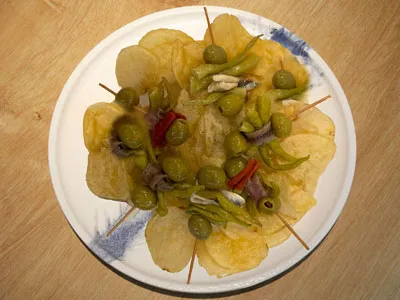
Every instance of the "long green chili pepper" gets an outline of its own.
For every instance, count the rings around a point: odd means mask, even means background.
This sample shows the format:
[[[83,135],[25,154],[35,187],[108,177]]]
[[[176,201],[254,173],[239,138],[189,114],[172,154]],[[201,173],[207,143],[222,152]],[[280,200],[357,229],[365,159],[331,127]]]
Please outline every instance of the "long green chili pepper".
[[[255,131],[255,129],[253,125],[249,122],[247,121],[243,121],[241,125],[240,126],[239,131],[247,133],[245,132],[251,132]]]
[[[217,200],[223,209],[224,209],[240,220],[250,224],[254,224],[261,225],[259,221],[253,218],[243,209],[230,202],[221,192],[216,192],[216,194]]]
[[[245,151],[245,155],[249,157],[250,158],[257,158],[258,154],[258,150],[257,146],[250,146],[246,152]]]
[[[222,74],[223,74],[231,76],[239,76],[244,73],[254,68],[258,63],[261,59],[261,57],[255,54],[251,53],[246,57],[244,61],[230,68],[223,71]]]
[[[249,214],[255,219],[258,220],[259,216],[259,213],[257,208],[257,204],[255,200],[250,198],[246,200],[246,209]]]
[[[215,92],[207,95],[208,96],[204,99],[198,99],[189,101],[184,105],[208,105],[214,103],[220,99],[224,94],[225,93],[219,92]]]
[[[150,89],[148,93],[149,99],[150,109],[154,110],[159,109],[163,109],[167,107],[168,105],[168,100],[165,96],[164,98],[165,93],[163,81],[161,81],[157,86]]]
[[[196,193],[196,194],[202,197],[207,198],[213,200],[217,200],[221,207],[237,219],[243,223],[243,222],[247,224],[254,224],[260,225],[259,221],[255,219],[254,219],[243,209],[230,202],[222,193],[218,191],[202,190]]]
[[[260,117],[264,125],[269,123],[268,122],[270,121],[271,113],[271,106],[272,102],[270,97],[267,96],[267,94],[262,94],[264,95],[260,95],[257,99],[257,110]]]
[[[191,204],[191,206],[196,207],[203,210],[213,214],[217,215],[228,222],[236,223],[243,226],[248,226],[248,223],[244,222],[245,221],[240,220],[233,215],[222,208],[220,206],[211,204],[207,205],[197,204]]]
[[[177,105],[181,89],[180,88],[177,84],[173,84],[168,81],[164,76],[162,79],[162,81],[164,86],[167,93],[168,100],[168,104],[166,110],[167,112],[173,110],[175,107]]]
[[[193,186],[185,189],[181,189],[177,190],[177,189],[164,192],[167,194],[177,198],[183,198],[181,199],[188,198],[194,193],[196,193],[204,189],[204,186],[198,185],[197,186]]]
[[[158,205],[156,211],[161,217],[162,217],[168,214],[168,209],[166,205],[164,196],[162,192],[158,191],[157,190]]]
[[[191,204],[186,211],[187,213],[192,214],[198,214],[204,217],[210,221],[211,223],[218,224],[225,224],[229,221],[220,215],[211,211],[206,210],[206,209],[201,207],[198,205]]]
[[[201,79],[197,79],[196,77],[192,76],[190,76],[189,83],[189,88],[190,94],[193,94],[205,89],[210,85],[213,80],[212,81],[212,76],[208,76]]]
[[[307,89],[307,86],[301,86],[293,89],[286,90],[284,89],[272,89],[270,90],[266,93],[266,97],[270,98],[271,101],[278,100],[284,100],[289,98],[295,95],[299,94],[303,92]]]
[[[139,151],[144,153],[137,154],[139,153],[137,153],[133,154],[135,155],[134,159],[135,163],[135,167],[137,166],[139,169],[144,170],[146,167],[148,163],[147,153],[146,155],[145,151]]]
[[[271,182],[267,182],[266,185],[268,188],[269,193],[268,196],[272,198],[278,198],[280,194],[280,189],[278,185],[274,182],[270,181]]]
[[[243,52],[236,57],[226,63],[222,64],[203,64],[193,69],[192,68],[192,73],[197,79],[201,79],[207,76],[216,74],[221,72],[232,67],[241,63],[244,61],[248,52],[262,35],[262,34],[253,38],[247,45]]]
[[[263,125],[262,121],[257,111],[251,110],[250,110],[246,112],[248,122],[252,124],[256,129],[260,129]]]
[[[272,152],[281,158],[286,160],[290,162],[297,160],[298,158],[295,157],[286,152],[281,146],[279,142],[276,140],[272,140],[266,144]]]
[[[275,164],[272,160],[268,153],[266,146],[261,146],[259,149],[260,154],[264,162],[272,169],[279,171],[284,171],[293,169],[297,167],[310,158],[310,155],[300,158],[296,159],[296,160],[286,164]]]

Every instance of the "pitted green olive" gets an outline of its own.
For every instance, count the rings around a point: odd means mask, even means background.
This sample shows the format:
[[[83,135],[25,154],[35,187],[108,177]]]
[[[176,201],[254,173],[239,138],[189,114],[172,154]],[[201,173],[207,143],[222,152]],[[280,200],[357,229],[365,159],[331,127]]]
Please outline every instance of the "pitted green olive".
[[[181,182],[185,180],[188,176],[188,169],[186,164],[185,161],[178,157],[167,157],[162,161],[162,166],[164,171],[170,179],[176,182]]]

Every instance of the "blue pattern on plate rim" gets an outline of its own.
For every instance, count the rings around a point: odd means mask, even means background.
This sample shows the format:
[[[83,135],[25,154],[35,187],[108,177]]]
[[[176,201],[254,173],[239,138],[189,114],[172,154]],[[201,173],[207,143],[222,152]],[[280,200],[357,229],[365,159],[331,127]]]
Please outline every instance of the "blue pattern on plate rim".
[[[109,263],[115,260],[122,258],[126,252],[127,249],[131,247],[135,239],[140,236],[143,237],[143,233],[145,226],[150,218],[152,212],[148,211],[139,211],[132,217],[126,220],[107,238],[107,234],[111,229],[126,213],[130,209],[127,207],[121,211],[117,218],[116,218],[111,221],[110,218],[107,218],[107,225],[105,229],[101,231],[99,229],[99,224],[96,224],[96,232],[93,240],[88,245],[91,250],[98,256],[106,262]]]
[[[151,212],[145,211],[140,211],[133,217],[123,222],[113,234],[109,237],[105,236],[112,227],[127,212],[129,208],[122,210],[118,217],[111,222],[109,217],[107,220],[107,225],[105,229],[100,232],[98,223],[96,226],[96,231],[94,239],[89,244],[89,248],[94,252],[102,259],[108,263],[121,258],[125,255],[127,249],[131,247],[135,239],[143,235],[144,228],[151,216]],[[309,88],[313,88],[322,84],[324,75],[310,57],[309,52],[312,48],[304,41],[289,31],[282,27],[264,27],[258,18],[257,21],[251,24],[259,32],[265,32],[265,37],[280,43],[299,59],[301,63],[307,65],[311,75],[311,82]]]

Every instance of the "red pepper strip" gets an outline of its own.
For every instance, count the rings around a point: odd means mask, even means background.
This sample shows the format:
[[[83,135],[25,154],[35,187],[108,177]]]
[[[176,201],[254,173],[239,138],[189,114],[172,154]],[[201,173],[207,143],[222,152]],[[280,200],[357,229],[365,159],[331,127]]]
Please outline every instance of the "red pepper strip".
[[[235,189],[242,190],[245,186],[248,180],[253,176],[260,166],[258,162],[256,162],[256,163],[253,167],[250,172],[246,174],[244,178],[235,186]]]
[[[157,123],[152,131],[152,147],[155,148],[160,148],[166,146],[167,143],[165,139],[165,135],[169,128],[176,119],[187,119],[184,115],[170,111]]]
[[[234,189],[237,184],[246,176],[246,174],[250,172],[255,164],[257,163],[257,160],[253,159],[249,159],[244,169],[235,176],[228,181],[228,186],[232,189]]]

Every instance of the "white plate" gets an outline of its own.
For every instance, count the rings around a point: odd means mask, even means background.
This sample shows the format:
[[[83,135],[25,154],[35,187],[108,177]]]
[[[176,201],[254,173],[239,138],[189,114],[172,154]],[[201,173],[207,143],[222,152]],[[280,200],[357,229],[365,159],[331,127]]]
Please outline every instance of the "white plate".
[[[91,104],[102,101],[111,101],[113,97],[98,86],[99,81],[118,91],[115,74],[115,64],[118,52],[128,45],[137,44],[141,37],[150,30],[161,28],[180,29],[196,39],[202,39],[206,26],[202,7],[194,6],[168,10],[152,14],[137,20],[121,28],[102,41],[81,61],[68,80],[60,96],[53,115],[49,138],[49,164],[52,181],[60,205],[71,226],[85,244],[107,263],[130,277],[147,284],[168,290],[190,293],[210,293],[230,291],[246,288],[277,276],[298,262],[309,253],[292,237],[280,246],[271,249],[269,255],[258,268],[221,279],[209,276],[196,262],[190,286],[185,284],[188,267],[179,273],[173,274],[163,271],[153,263],[143,236],[145,224],[150,214],[142,212],[136,214],[126,222],[108,239],[103,237],[107,230],[127,209],[127,204],[99,199],[89,191],[85,179],[88,153],[84,145],[82,130],[82,123],[85,110]],[[352,183],[356,158],[356,146],[354,125],[350,109],[345,95],[335,76],[320,56],[303,41],[279,25],[260,16],[243,11],[222,7],[207,7],[212,20],[221,13],[229,13],[237,16],[248,31],[254,35],[262,33],[267,37],[283,43],[310,69],[312,86],[309,97],[311,102],[329,93],[334,97],[319,106],[321,110],[328,114],[336,125],[336,155],[320,179],[316,195],[317,205],[294,227],[313,250],[322,240],[337,220],[345,203]]]

